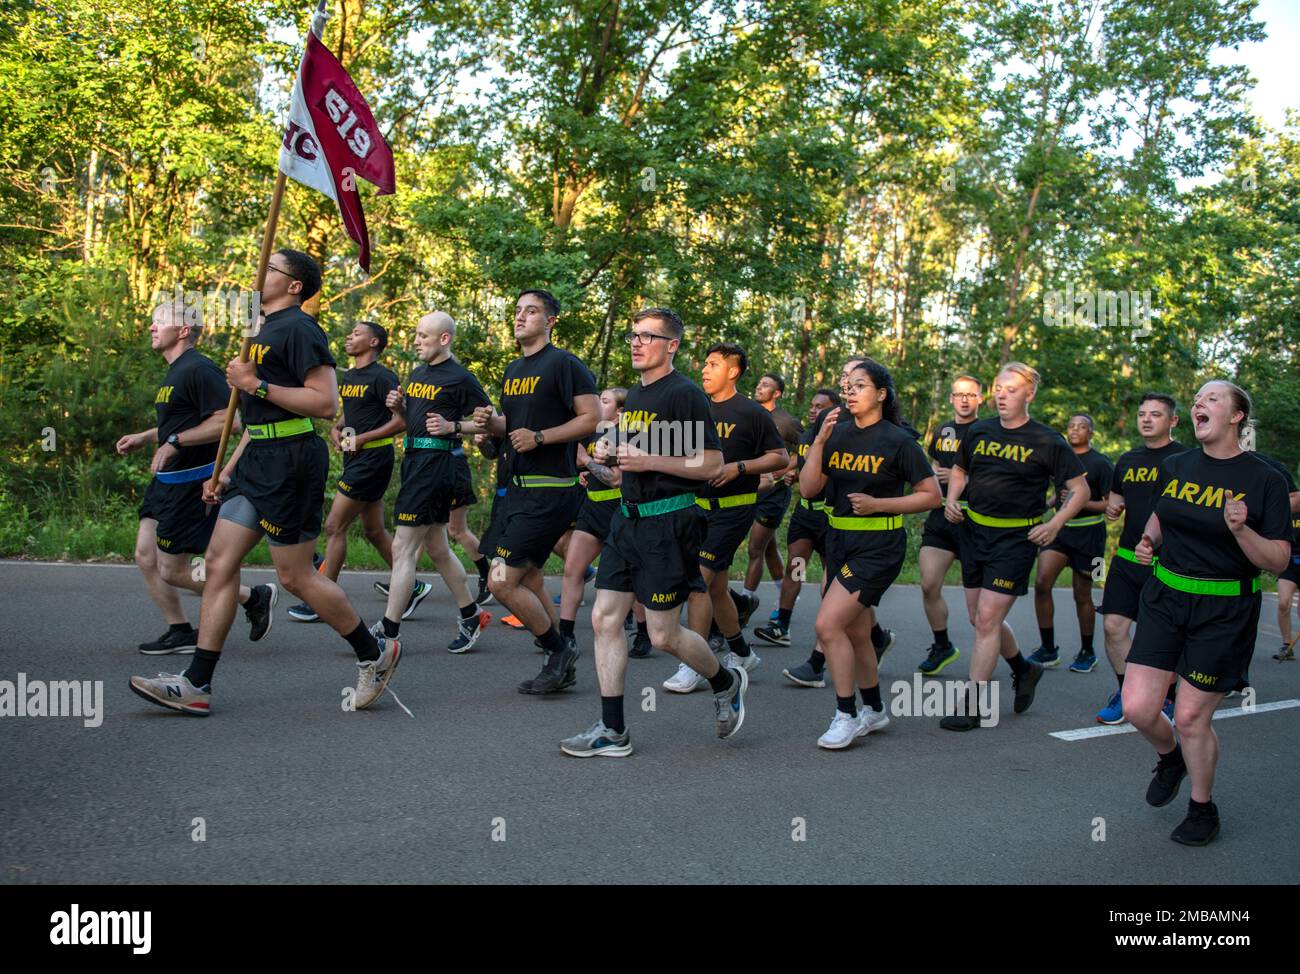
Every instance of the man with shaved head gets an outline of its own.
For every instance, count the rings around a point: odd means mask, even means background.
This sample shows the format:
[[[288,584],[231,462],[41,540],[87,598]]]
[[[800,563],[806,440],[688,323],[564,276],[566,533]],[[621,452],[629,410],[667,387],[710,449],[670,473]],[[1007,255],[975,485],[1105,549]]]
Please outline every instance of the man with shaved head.
[[[473,432],[471,416],[476,408],[491,404],[479,381],[450,354],[456,326],[450,315],[437,310],[419,319],[415,339],[416,353],[421,362],[412,373],[404,388],[391,391],[386,399],[389,410],[406,421],[405,452],[401,470],[401,484],[394,511],[393,567],[385,615],[375,628],[376,635],[397,638],[403,611],[409,602],[420,553],[426,546],[460,611],[458,634],[446,649],[453,653],[464,653],[475,644],[483,626],[478,604],[469,594],[464,567],[448,547],[447,530],[451,509],[472,491],[467,463],[457,463],[452,451],[459,445],[462,432]]]

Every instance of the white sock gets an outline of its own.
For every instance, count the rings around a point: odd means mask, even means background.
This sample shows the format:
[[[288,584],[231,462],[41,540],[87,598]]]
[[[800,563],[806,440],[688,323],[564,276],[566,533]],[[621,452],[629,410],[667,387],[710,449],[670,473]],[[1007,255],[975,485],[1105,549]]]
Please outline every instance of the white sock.
[[[753,598],[755,595],[755,591],[751,589],[742,589],[742,595],[748,598]]]

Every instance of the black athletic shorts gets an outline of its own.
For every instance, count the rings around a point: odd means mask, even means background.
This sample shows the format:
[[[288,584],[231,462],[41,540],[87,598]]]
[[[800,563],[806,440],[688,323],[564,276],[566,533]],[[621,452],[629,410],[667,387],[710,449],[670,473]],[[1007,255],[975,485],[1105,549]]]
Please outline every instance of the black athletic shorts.
[[[1061,552],[1067,556],[1068,565],[1075,574],[1083,573],[1090,578],[1095,569],[1104,563],[1106,540],[1106,528],[1104,523],[1079,527],[1064,526],[1050,545],[1044,546],[1041,550]]]
[[[499,532],[494,535],[495,545],[488,557],[501,557],[508,567],[530,566],[543,567],[557,542],[574,524],[585,498],[585,489],[581,487],[521,487],[513,485],[507,488],[506,508]]]
[[[1028,581],[1040,548],[1027,538],[1031,527],[1001,528],[984,526],[969,521],[962,535],[963,548],[960,553],[963,586],[968,589],[983,588],[996,592],[1018,596],[1025,594],[1028,588]]]
[[[463,452],[452,452],[453,460],[456,466],[451,509],[454,510],[471,506],[478,500],[474,491],[472,473],[467,460]]]
[[[249,502],[257,516],[259,528],[274,542],[283,545],[291,545],[313,540],[319,536],[322,522],[325,485],[329,471],[329,457],[327,445],[318,435],[312,433],[289,438],[249,442],[235,467],[232,478],[232,488],[223,497],[223,502],[240,495]]]
[[[787,548],[801,540],[807,540],[811,542],[814,551],[825,558],[828,526],[828,521],[824,510],[807,508],[801,503],[797,503],[789,521],[786,538]]]
[[[367,449],[363,449],[346,457],[337,485],[338,492],[350,499],[366,503],[382,500],[391,480],[395,459],[394,448],[390,445]]]
[[[1138,664],[1176,673],[1197,688],[1207,692],[1226,693],[1249,686],[1248,670],[1254,651],[1262,600],[1259,592],[1241,596],[1194,595],[1170,588],[1157,578],[1143,588],[1128,665]]]
[[[777,529],[789,509],[792,492],[791,487],[785,484],[783,479],[773,490],[765,494],[760,494],[755,506],[753,520],[763,526],[773,530]]]
[[[628,520],[619,509],[612,515],[609,533],[599,563],[595,587],[620,592],[634,592],[637,600],[648,609],[658,611],[676,608],[685,602],[691,593],[704,593],[706,589],[696,554],[706,537],[709,519],[703,509],[693,505],[685,509],[648,517]]]
[[[961,534],[966,522],[955,524],[946,519],[943,507],[930,511],[923,525],[921,547],[929,547],[951,552],[960,559],[961,553]]]
[[[1293,556],[1287,567],[1281,574],[1277,576],[1279,580],[1288,580],[1295,584],[1300,585],[1300,558]]]
[[[1136,619],[1143,589],[1152,576],[1152,567],[1131,562],[1116,555],[1112,557],[1106,577],[1101,605],[1098,611],[1103,615],[1114,614],[1130,619]]]
[[[698,558],[700,566],[718,572],[725,572],[733,562],[736,551],[745,540],[755,517],[755,504],[726,508],[720,508],[706,511],[707,523],[706,535],[698,551]]]
[[[619,509],[620,498],[596,502],[585,496],[575,524],[575,530],[584,532],[593,536],[604,543],[609,532],[611,520],[615,511]]]
[[[448,451],[428,449],[409,449],[404,456],[401,469],[401,483],[394,509],[394,522],[396,526],[417,526],[433,524],[446,524],[456,500],[472,489],[468,467],[464,462],[458,463]]]
[[[903,565],[907,549],[907,536],[904,530],[881,532],[854,532],[831,529],[828,534],[826,562],[826,577],[838,582],[843,588],[856,595],[861,604],[870,608],[878,605],[884,593],[897,578]]]
[[[140,519],[149,518],[156,520],[156,542],[159,549],[167,553],[204,554],[216,523],[218,507],[203,503],[202,493],[205,480],[174,484],[164,484],[155,479],[148,484],[139,514]]]
[[[490,558],[494,556],[495,548],[495,536],[499,532],[504,516],[506,493],[505,488],[498,487],[494,491],[490,509],[488,526],[480,538],[480,550],[483,555]]]

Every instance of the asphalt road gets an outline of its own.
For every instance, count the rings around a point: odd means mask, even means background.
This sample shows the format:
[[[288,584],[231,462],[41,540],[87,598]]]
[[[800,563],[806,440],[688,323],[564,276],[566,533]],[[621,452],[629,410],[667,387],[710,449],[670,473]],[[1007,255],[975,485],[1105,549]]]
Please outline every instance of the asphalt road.
[[[413,718],[388,697],[368,712],[343,712],[341,690],[355,681],[354,655],[329,628],[291,622],[283,598],[269,638],[250,645],[241,613],[216,676],[212,717],[194,720],[150,706],[127,690],[128,676],[184,668],[184,659],[142,657],[134,647],[164,629],[133,567],[0,562],[0,593],[11,616],[0,657],[0,680],[103,680],[104,720],[95,728],[74,717],[8,717],[0,721],[0,883],[556,882],[1213,884],[1294,882],[1300,871],[1300,843],[1284,838],[1300,798],[1296,756],[1300,709],[1284,709],[1215,722],[1223,750],[1215,794],[1224,821],[1220,839],[1205,849],[1183,848],[1166,837],[1184,814],[1189,787],[1167,808],[1153,810],[1142,801],[1154,756],[1137,733],[1063,742],[1049,733],[1090,726],[1115,684],[1105,662],[1089,676],[1049,670],[1030,713],[1013,717],[1007,679],[998,727],[961,736],[942,731],[933,717],[903,717],[845,752],[825,752],[814,746],[834,711],[832,691],[794,688],[779,671],[807,656],[817,601],[811,587],[795,611],[792,648],[756,647],[765,660],[753,679],[745,725],[733,741],[716,740],[709,695],[677,696],[659,688],[675,666],[662,654],[629,663],[628,714],[636,753],[631,758],[579,760],[562,755],[556,743],[600,716],[590,653],[590,615],[579,615],[580,676],[573,691],[542,698],[520,696],[513,687],[541,663],[527,635],[494,623],[471,655],[448,655],[455,611],[441,584],[403,629],[404,657],[393,686]],[[882,690],[910,677],[930,641],[916,587],[889,591],[880,616],[900,637],[883,666]],[[1266,595],[1253,675],[1259,703],[1300,698],[1300,664],[1276,664],[1275,596]],[[354,573],[342,581],[367,623],[382,611],[372,573]],[[1011,618],[1026,650],[1037,644],[1031,600],[1021,599]],[[1069,593],[1058,591],[1057,630],[1064,650],[1076,649]],[[954,611],[951,632],[963,650],[971,644],[964,611]],[[774,587],[765,583],[757,625],[773,605]],[[654,689],[654,711],[642,710],[643,688]],[[197,622],[198,599],[184,596],[186,611]],[[945,676],[966,674],[964,657]]]

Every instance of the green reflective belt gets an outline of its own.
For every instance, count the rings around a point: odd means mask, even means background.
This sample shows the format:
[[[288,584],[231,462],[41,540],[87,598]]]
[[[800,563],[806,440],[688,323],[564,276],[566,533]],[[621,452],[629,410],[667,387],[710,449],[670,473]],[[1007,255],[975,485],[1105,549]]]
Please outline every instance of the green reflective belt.
[[[575,476],[570,478],[556,477],[541,475],[524,475],[514,477],[511,482],[514,486],[527,488],[546,487],[571,487],[577,484],[579,479]]]
[[[696,500],[697,505],[707,510],[744,506],[756,503],[757,493],[749,493],[717,498],[700,498]]]
[[[800,496],[799,501],[799,505],[809,510],[816,511],[825,511],[825,504],[824,500],[811,501]]]
[[[696,504],[696,497],[693,492],[662,499],[638,504],[621,503],[620,508],[622,515],[630,519],[658,515],[687,508]]]
[[[1161,565],[1155,564],[1155,577],[1169,587],[1189,594],[1223,596],[1236,596],[1260,592],[1260,578],[1256,576],[1248,581],[1242,580],[1213,580],[1193,578],[1173,572]],[[1249,591],[1246,590],[1249,583]]]
[[[587,495],[587,499],[593,502],[604,502],[617,499],[621,497],[621,488],[610,488],[599,490],[588,490]]]
[[[1032,526],[1042,523],[1041,518],[1007,518],[986,516],[967,507],[967,513],[974,523],[987,527],[1008,528],[1015,528]]]
[[[362,445],[362,449],[369,449],[392,445],[394,441],[394,438],[390,436],[385,438],[369,441]]]
[[[1137,564],[1141,564],[1138,563],[1133,549],[1127,548],[1121,546],[1116,548],[1116,555],[1122,559]]]
[[[453,441],[435,437],[413,437],[408,435],[404,439],[405,449],[426,449],[450,451],[455,445]]]
[[[259,440],[285,438],[313,432],[314,428],[311,418],[306,417],[298,417],[294,419],[262,424],[255,424],[247,426],[249,437],[253,440]]]
[[[1095,515],[1072,519],[1066,522],[1065,527],[1082,527],[1091,526],[1104,523],[1104,515]]]
[[[837,530],[858,531],[881,531],[901,529],[903,525],[903,515],[875,516],[837,516],[832,514],[828,516],[829,526]]]

